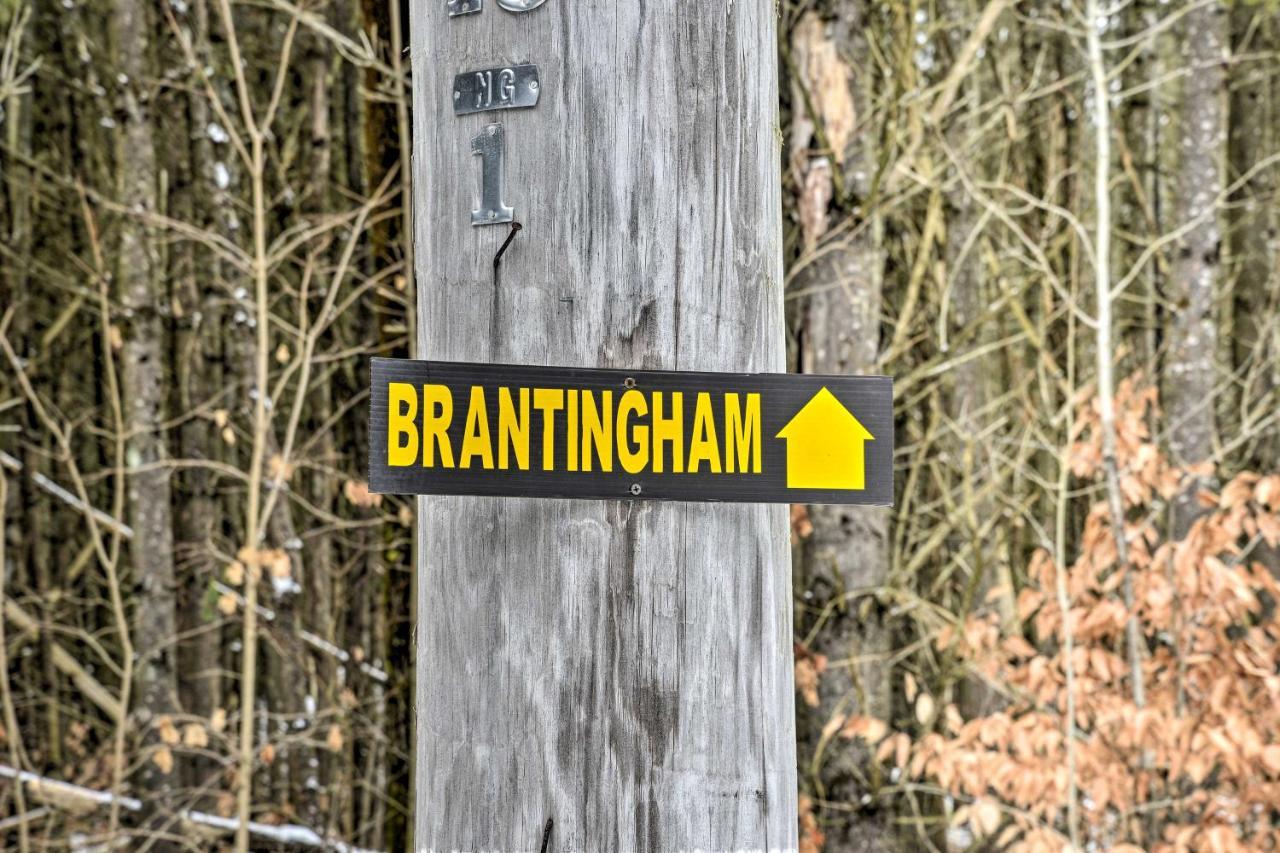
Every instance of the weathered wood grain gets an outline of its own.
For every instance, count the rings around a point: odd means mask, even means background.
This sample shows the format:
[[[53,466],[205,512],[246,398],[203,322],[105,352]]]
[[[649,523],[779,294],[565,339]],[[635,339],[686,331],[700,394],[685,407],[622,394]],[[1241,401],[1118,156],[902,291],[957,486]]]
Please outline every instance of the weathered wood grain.
[[[554,0],[528,14],[510,14],[488,0],[482,13],[449,20],[443,0],[412,4],[415,224],[418,255],[420,351],[425,358],[538,364],[750,371],[784,370],[775,25],[769,0],[693,4]],[[793,849],[795,845],[795,759],[791,655],[790,574],[785,507],[431,497],[420,501],[416,845],[421,850],[537,850],[548,818],[555,820],[550,851]],[[469,139],[491,120],[504,123],[507,139],[506,200],[524,227],[506,254],[495,286],[492,260],[508,228],[470,226],[468,213],[479,200],[479,158],[470,155]],[[451,78],[460,71],[520,62],[537,63],[543,92],[537,109],[453,116]]]

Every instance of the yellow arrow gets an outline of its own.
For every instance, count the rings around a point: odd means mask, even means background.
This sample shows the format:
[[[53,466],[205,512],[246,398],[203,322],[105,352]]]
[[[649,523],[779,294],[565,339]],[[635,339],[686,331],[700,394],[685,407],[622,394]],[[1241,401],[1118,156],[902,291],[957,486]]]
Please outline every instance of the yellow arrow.
[[[787,487],[798,489],[828,489],[861,490],[865,488],[865,442],[876,439],[827,388],[823,386],[776,436],[787,440]]]

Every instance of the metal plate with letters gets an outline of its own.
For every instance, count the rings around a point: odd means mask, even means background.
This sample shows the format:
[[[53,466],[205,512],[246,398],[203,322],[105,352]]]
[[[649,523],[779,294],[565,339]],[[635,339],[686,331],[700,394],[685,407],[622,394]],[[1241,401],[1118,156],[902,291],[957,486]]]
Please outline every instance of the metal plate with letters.
[[[540,87],[537,65],[524,64],[464,72],[455,76],[452,93],[454,111],[457,116],[484,111],[535,107],[539,99]]]
[[[369,478],[373,492],[570,498],[859,504],[892,504],[894,430],[891,381],[888,377],[682,372],[477,364],[373,358],[371,376]]]
[[[482,9],[482,0],[448,0],[447,4],[448,16],[453,17],[470,14],[479,13]]]

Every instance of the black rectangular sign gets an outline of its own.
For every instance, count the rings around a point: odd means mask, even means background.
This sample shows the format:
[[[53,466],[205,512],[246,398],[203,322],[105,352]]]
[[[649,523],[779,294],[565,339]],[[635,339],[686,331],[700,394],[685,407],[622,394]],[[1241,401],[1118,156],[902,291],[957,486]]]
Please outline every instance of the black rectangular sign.
[[[892,380],[886,377],[715,373],[491,365],[376,358],[372,362],[369,479],[374,492],[608,499],[638,499],[891,505],[893,497]]]

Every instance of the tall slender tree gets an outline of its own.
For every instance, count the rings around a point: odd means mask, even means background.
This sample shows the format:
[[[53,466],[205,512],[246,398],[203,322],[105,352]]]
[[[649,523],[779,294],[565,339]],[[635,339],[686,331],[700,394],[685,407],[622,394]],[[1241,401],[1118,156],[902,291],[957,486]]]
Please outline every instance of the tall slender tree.
[[[130,548],[135,614],[134,643],[140,654],[136,664],[137,697],[132,709],[142,733],[151,732],[161,716],[177,708],[174,547],[171,475],[164,422],[166,415],[166,315],[170,299],[148,217],[158,212],[157,157],[152,109],[155,83],[153,6],[140,0],[112,0],[111,18],[118,101],[117,195],[123,212],[118,221],[119,246],[115,270],[122,313],[118,319],[123,341],[121,361],[124,401],[124,426],[127,431],[128,514],[134,533]],[[162,763],[146,760],[139,764],[138,784],[152,795],[147,802],[162,810],[170,808],[171,783]]]
[[[1198,2],[1184,15],[1182,41],[1188,73],[1184,75],[1178,112],[1178,161],[1173,200],[1173,219],[1166,226],[1182,233],[1173,250],[1173,260],[1165,294],[1167,341],[1164,360],[1162,397],[1168,417],[1169,446],[1177,463],[1190,466],[1211,459],[1217,438],[1215,411],[1218,401],[1218,290],[1222,252],[1221,201],[1227,134],[1227,102],[1226,75],[1230,17],[1224,4]],[[1174,529],[1180,537],[1200,510],[1197,504],[1198,483],[1188,483],[1175,502]]]

